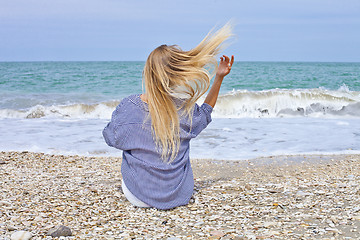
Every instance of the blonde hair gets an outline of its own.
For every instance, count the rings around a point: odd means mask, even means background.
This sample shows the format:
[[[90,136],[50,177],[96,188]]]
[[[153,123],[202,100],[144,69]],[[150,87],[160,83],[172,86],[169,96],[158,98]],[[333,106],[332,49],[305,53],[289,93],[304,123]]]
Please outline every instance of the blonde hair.
[[[151,52],[146,62],[143,73],[143,78],[147,100],[151,121],[151,126],[154,139],[164,162],[170,162],[174,160],[179,150],[180,140],[179,111],[180,109],[191,121],[193,109],[196,102],[208,89],[210,85],[210,81],[214,74],[217,67],[217,61],[216,57],[219,53],[223,45],[223,42],[232,35],[232,25],[229,23],[214,33],[210,32],[196,47],[188,51],[184,51],[175,45],[170,46],[162,45]],[[175,99],[182,99],[181,107],[176,104]]]

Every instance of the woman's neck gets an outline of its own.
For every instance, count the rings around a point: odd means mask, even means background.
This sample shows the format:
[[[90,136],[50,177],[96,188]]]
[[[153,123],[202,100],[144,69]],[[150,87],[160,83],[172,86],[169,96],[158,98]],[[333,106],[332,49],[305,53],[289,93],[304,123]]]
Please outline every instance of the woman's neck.
[[[143,102],[147,103],[147,98],[146,94],[141,94],[140,97]]]

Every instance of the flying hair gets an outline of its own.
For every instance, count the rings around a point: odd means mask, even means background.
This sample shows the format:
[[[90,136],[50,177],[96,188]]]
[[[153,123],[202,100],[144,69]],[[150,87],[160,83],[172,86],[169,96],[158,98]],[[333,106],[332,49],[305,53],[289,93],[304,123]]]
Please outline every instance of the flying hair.
[[[228,23],[215,32],[210,31],[204,39],[194,48],[188,51],[183,51],[179,46],[173,45],[161,45],[151,52],[145,64],[143,72],[143,81],[150,115],[153,137],[156,144],[161,155],[162,161],[170,163],[175,159],[179,150],[180,136],[179,111],[191,120],[194,106],[196,102],[209,88],[211,79],[215,74],[217,67],[217,56],[224,47],[224,41],[232,36],[232,24]],[[179,106],[178,102],[182,102]]]

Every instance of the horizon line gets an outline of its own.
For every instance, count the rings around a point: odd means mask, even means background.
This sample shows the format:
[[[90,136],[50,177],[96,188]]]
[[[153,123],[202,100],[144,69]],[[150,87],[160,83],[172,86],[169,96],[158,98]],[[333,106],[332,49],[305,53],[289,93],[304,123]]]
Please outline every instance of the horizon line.
[[[0,63],[17,63],[36,62],[146,62],[146,60],[0,60]],[[254,62],[283,63],[334,63],[360,63],[360,59],[359,61],[330,61],[310,60],[238,60],[234,62]]]

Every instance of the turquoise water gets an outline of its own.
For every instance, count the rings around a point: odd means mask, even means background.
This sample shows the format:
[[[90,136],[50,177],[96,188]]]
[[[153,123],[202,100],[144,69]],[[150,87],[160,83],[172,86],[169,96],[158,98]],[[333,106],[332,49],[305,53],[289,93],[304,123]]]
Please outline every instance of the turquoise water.
[[[279,88],[284,89],[312,89],[322,87],[331,90],[336,90],[345,84],[352,91],[360,91],[360,63],[316,63],[264,62],[243,62],[235,64],[235,65],[231,74],[225,84],[224,89],[226,91],[233,89],[244,89],[256,91]]]
[[[128,95],[142,92],[142,70],[145,62],[0,62],[0,94],[4,97],[0,98],[0,108],[25,108],[30,107],[34,104],[44,104],[93,103],[115,99],[120,99]],[[231,73],[225,80],[221,89],[221,94],[234,90],[242,90],[257,91],[273,89],[308,89],[323,88],[329,90],[337,90],[345,85],[351,91],[360,91],[360,63],[312,63],[268,62],[235,62]],[[35,98],[39,101],[33,102],[26,100]],[[14,99],[13,96],[21,96],[21,98]]]
[[[8,63],[0,63],[0,84],[1,88],[0,93],[8,95],[27,95],[30,97],[43,98],[43,101],[53,98],[53,102],[47,101],[46,104],[57,103],[63,104],[69,102],[95,102],[102,101],[113,98],[120,98],[132,93],[141,91],[141,74],[143,66],[143,62],[12,62]],[[8,104],[19,107],[30,107],[28,106],[15,105],[16,102],[6,102]],[[8,107],[3,103],[0,107]]]
[[[224,79],[219,98],[212,115],[213,121],[197,138],[192,141],[191,156],[198,158],[233,159],[246,159],[262,156],[286,154],[297,154],[360,153],[360,63],[306,63],[284,62],[235,62],[231,74]],[[109,120],[113,111],[121,99],[128,95],[142,93],[142,70],[145,62],[0,62],[0,151],[31,151],[55,154],[69,154],[119,156],[121,151],[109,147],[105,144],[101,132]]]

